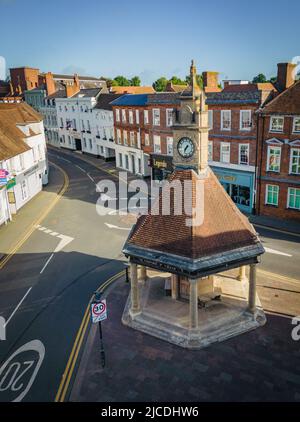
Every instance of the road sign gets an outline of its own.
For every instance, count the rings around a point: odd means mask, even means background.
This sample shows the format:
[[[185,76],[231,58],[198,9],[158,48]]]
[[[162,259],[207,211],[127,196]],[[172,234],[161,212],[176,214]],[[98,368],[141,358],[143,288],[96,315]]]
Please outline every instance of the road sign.
[[[102,299],[102,300],[96,303],[92,303],[91,306],[91,312],[92,322],[95,323],[102,321],[106,319],[107,319],[107,312],[106,299]]]

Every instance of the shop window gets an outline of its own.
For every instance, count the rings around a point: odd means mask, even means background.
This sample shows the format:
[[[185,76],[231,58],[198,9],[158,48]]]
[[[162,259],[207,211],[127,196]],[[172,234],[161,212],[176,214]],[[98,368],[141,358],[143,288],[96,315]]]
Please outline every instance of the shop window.
[[[228,143],[221,142],[220,157],[220,161],[224,163],[230,163],[230,144]]]
[[[283,132],[284,122],[284,117],[276,116],[272,116],[270,122],[270,131],[273,132]]]
[[[247,144],[242,144],[240,145],[239,146],[239,164],[244,165],[249,165],[249,145]]]
[[[221,130],[231,130],[231,111],[229,110],[221,110]]]
[[[290,173],[295,174],[300,174],[300,149],[291,149],[290,166]]]
[[[275,185],[266,185],[266,204],[278,206],[279,188],[279,186]]]
[[[300,188],[290,188],[289,186],[288,191],[288,208],[290,208],[300,210]]]
[[[300,117],[294,117],[293,120],[293,133],[300,133]]]
[[[268,151],[267,170],[270,171],[279,172],[280,170],[281,151],[281,147],[274,147],[270,146],[268,147]]]
[[[250,130],[252,125],[251,110],[241,110],[240,113],[240,130]]]

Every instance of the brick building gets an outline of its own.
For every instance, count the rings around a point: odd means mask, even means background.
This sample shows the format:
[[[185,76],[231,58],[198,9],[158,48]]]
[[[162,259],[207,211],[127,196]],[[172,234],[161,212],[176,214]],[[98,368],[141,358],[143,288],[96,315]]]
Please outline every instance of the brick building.
[[[275,98],[258,111],[258,122],[259,128],[258,132],[259,148],[257,196],[257,201],[256,208],[257,214],[300,221],[300,81],[294,83],[293,74],[293,67],[289,64],[279,64],[284,72],[286,72],[286,78],[280,78],[281,88],[285,89]]]
[[[114,116],[116,160],[116,166],[141,176],[150,176],[150,153],[152,164],[157,163],[157,170],[160,172],[166,172],[171,171],[172,153],[173,141],[171,128],[172,124],[173,111],[176,106],[177,100],[177,94],[174,92],[166,93],[144,94],[132,95],[125,95],[112,102]]]
[[[276,90],[273,85],[269,83],[257,84],[245,83],[245,81],[232,81],[232,83],[226,83],[222,92],[214,93],[207,93],[207,102],[209,110],[209,124],[210,128],[209,137],[209,163],[214,172],[225,189],[231,198],[242,211],[252,213],[255,205],[255,185],[257,150],[257,139],[256,110],[269,99],[272,97]]]

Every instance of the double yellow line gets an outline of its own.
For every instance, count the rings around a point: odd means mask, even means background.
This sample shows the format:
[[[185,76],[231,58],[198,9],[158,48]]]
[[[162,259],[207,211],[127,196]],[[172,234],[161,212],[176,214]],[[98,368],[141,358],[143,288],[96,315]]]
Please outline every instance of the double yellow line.
[[[5,256],[0,261],[0,269],[2,269],[18,250],[27,240],[35,230],[37,225],[41,223],[44,219],[54,207],[64,194],[69,186],[69,178],[67,174],[61,167],[54,163],[49,161],[49,163],[63,173],[64,181],[63,185],[57,194],[55,198],[51,203],[43,212],[38,219],[31,223],[28,229],[19,240],[14,247],[11,248]]]
[[[73,347],[70,355],[64,372],[54,401],[57,402],[64,402],[70,383],[78,357],[90,320],[90,305],[92,302],[92,297],[88,304],[83,317],[81,324],[77,333]],[[97,292],[103,293],[108,286],[119,278],[125,274],[125,270],[123,270],[116,274],[104,282],[97,290]]]

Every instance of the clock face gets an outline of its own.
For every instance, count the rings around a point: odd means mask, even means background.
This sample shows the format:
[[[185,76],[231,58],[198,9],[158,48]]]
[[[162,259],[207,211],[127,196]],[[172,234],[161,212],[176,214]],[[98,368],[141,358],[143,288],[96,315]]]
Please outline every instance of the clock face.
[[[195,147],[193,142],[190,138],[186,137],[184,137],[180,139],[177,145],[177,148],[180,155],[185,158],[188,158],[192,156],[195,150]]]

